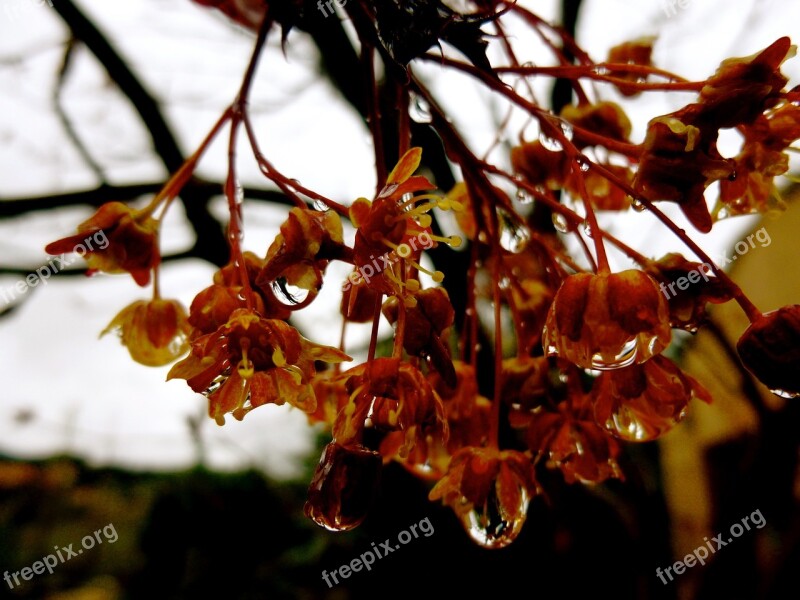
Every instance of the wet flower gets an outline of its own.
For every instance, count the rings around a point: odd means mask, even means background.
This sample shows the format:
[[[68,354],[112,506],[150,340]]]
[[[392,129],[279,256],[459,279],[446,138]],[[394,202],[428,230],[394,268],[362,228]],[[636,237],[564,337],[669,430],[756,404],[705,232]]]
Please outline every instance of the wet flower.
[[[736,166],[736,178],[732,180],[724,180],[720,182],[719,203],[714,212],[717,217],[766,212],[770,209],[784,207],[775,189],[774,178],[787,172],[789,167],[789,158],[786,150],[796,139],[800,138],[800,107],[792,103],[784,103],[776,109],[758,116],[752,124],[739,127],[744,137],[741,151],[734,159]]]
[[[543,336],[543,345],[547,354],[564,358],[583,368],[600,369],[613,369],[643,362],[664,350],[670,344],[671,332],[668,317],[667,303],[654,280],[643,271],[628,270],[619,273],[577,274],[569,276],[560,287],[550,308]]]
[[[529,499],[539,491],[530,459],[523,453],[512,450],[501,451],[490,448],[466,447],[453,456],[446,474],[429,493],[429,500],[440,500],[455,512],[473,541],[485,548],[502,548],[513,542],[521,531],[526,518]]]
[[[704,122],[715,128],[729,128],[751,123],[758,115],[778,102],[781,96],[781,92],[788,80],[780,71],[781,64],[797,52],[788,37],[782,37],[762,51],[751,56],[740,58],[730,58],[723,61],[715,74],[709,78],[701,91],[699,101],[701,105]]]
[[[642,37],[632,41],[625,42],[610,49],[607,62],[612,63],[646,66],[652,66],[651,58],[655,37]],[[635,83],[643,82],[647,79],[640,74],[633,72],[609,70],[609,74],[617,79],[621,79]],[[624,96],[634,96],[640,93],[639,89],[619,83],[615,86]]]
[[[344,445],[334,441],[325,447],[308,490],[308,497],[304,510],[306,515],[319,525],[331,531],[346,531],[354,528],[362,522],[366,516],[378,487],[382,461],[378,453],[358,445]]]
[[[800,319],[800,305],[791,305],[764,314],[749,326],[737,342],[737,350],[744,366],[774,393],[785,398],[800,396]]]
[[[209,400],[209,414],[220,425],[224,424],[224,415],[228,413],[241,420],[248,411],[267,403],[281,405],[287,402],[306,412],[315,412],[316,400],[310,382],[316,372],[314,361],[334,363],[350,360],[349,356],[334,348],[316,344],[305,339],[293,327],[278,319],[266,319],[248,309],[237,309],[232,314],[228,322],[213,333],[204,335],[193,341],[191,354],[172,368],[167,379],[184,378],[192,389],[207,396]]]
[[[349,394],[349,402],[340,410],[333,428],[333,437],[343,443],[361,442],[364,430],[367,426],[380,431],[403,431],[403,441],[397,448],[397,455],[404,459],[415,445],[424,441],[429,435],[446,442],[448,435],[448,428],[441,400],[422,373],[412,365],[395,358],[377,358],[352,371],[346,385]]]
[[[102,231],[107,239],[105,246],[88,249],[84,256],[89,268],[89,273],[100,271],[108,273],[129,272],[138,285],[143,286],[149,284],[151,271],[160,261],[158,242],[158,223],[148,210],[136,210],[120,202],[110,202],[101,206],[93,216],[78,226],[78,233],[48,244],[45,249],[51,255],[68,253],[85,241],[87,237]]]
[[[256,284],[263,290],[272,288],[276,283],[284,285],[288,284],[309,292],[303,300],[292,303],[291,310],[298,310],[308,305],[317,295],[322,285],[323,275],[329,261],[333,259],[351,259],[350,250],[344,246],[342,225],[339,216],[333,211],[317,211],[295,207],[290,210],[288,218],[280,227],[280,232],[270,246],[262,269],[256,280]]]
[[[641,442],[654,440],[671,429],[684,418],[689,403],[693,398],[709,402],[711,398],[707,391],[694,379],[681,371],[673,362],[662,356],[656,356],[642,365],[633,365],[617,370],[604,372],[595,380],[591,395],[596,423],[617,437],[624,440]]]
[[[560,116],[575,126],[614,141],[627,142],[629,138],[632,128],[631,122],[621,107],[617,103],[606,101],[599,102],[564,106]],[[578,148],[594,145],[594,144],[581,139],[581,132],[577,129],[573,140]]]
[[[126,346],[133,360],[146,366],[162,366],[172,362],[184,354],[189,348],[187,338],[190,329],[184,307],[177,301],[157,298],[149,301],[139,300],[124,308],[111,322],[101,334],[102,336],[115,330],[119,334],[122,344]]]
[[[412,306],[400,307],[400,301],[395,297],[388,299],[383,305],[383,314],[391,324],[397,323],[400,317],[400,312],[404,310],[404,327],[403,346],[408,355],[425,357],[450,385],[455,385],[455,375],[447,342],[447,334],[454,321],[454,311],[445,288],[430,288],[413,293],[413,297],[416,302]]]
[[[734,172],[733,161],[724,159],[717,149],[718,130],[705,123],[701,105],[691,104],[673,113],[655,118],[649,122],[643,151],[633,183],[634,190],[651,201],[672,201],[677,203],[689,221],[700,231],[706,233],[711,230],[712,222],[704,196],[705,189],[712,183],[732,176]]]
[[[689,261],[678,253],[670,253],[645,267],[645,271],[658,281],[663,295],[668,299],[670,323],[672,327],[681,328],[693,333],[706,321],[706,303],[720,304],[729,301],[733,296],[728,286],[717,278],[712,271],[710,265]],[[682,278],[692,284],[682,289],[675,284]]]
[[[595,423],[592,407],[586,395],[574,392],[567,399],[559,404],[557,411],[548,411],[537,414],[528,427],[527,440],[529,448],[537,455],[548,459],[548,466],[560,469],[567,483],[581,482],[588,484],[599,483],[610,478],[623,478],[617,459],[620,453],[619,443]]]
[[[549,360],[545,357],[519,356],[503,360],[501,373],[502,379],[502,398],[509,408],[509,421],[512,427],[525,427],[541,408],[546,399],[549,387]]]

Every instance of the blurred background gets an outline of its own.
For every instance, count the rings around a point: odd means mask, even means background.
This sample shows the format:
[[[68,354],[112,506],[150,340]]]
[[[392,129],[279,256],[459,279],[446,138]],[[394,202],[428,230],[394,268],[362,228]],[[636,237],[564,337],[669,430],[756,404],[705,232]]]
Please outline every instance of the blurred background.
[[[800,590],[799,427],[797,404],[772,396],[743,374],[731,348],[747,324],[734,306],[714,306],[712,327],[680,343],[682,365],[712,391],[713,405],[694,405],[684,423],[657,443],[624,446],[625,480],[591,488],[547,481],[548,496],[532,502],[524,532],[511,548],[485,551],[470,542],[450,510],[427,501],[429,486],[391,464],[385,470],[379,497],[367,521],[353,532],[333,534],[321,530],[301,514],[307,486],[327,434],[308,425],[305,415],[288,407],[266,406],[220,428],[206,416],[206,401],[180,381],[164,382],[167,370],[134,364],[114,337],[96,338],[121,307],[147,294],[126,277],[83,277],[81,260],[24,293],[7,291],[48,261],[44,244],[69,233],[104,201],[119,200],[142,206],[200,142],[236,93],[254,42],[253,34],[187,0],[68,1],[0,0],[0,415],[0,572],[19,570],[113,522],[118,537],[16,587],[0,581],[0,597],[68,599],[167,598],[397,598],[445,592],[465,597],[527,595],[548,599],[592,595],[622,598],[794,598]],[[283,48],[277,35],[270,37],[250,100],[261,148],[282,172],[344,204],[375,189],[373,155],[364,121],[343,94],[342,56],[332,51],[332,39],[293,30]],[[657,35],[654,64],[693,80],[708,77],[724,57],[750,55],[783,35],[797,35],[800,6],[791,0],[690,0],[521,1],[546,19],[564,24],[597,61],[615,44],[642,36]],[[226,173],[226,143],[217,143],[206,153],[194,182],[170,212],[163,235],[162,294],[189,303],[224,259],[205,235],[217,232],[227,213],[220,189]],[[800,301],[796,235],[800,222],[797,194],[784,179],[787,211],[778,217],[728,219],[697,241],[715,257],[752,231],[765,226],[772,242],[738,259],[731,274],[763,311]],[[474,144],[485,144],[495,136],[499,111],[488,94],[465,79],[424,64],[418,69]],[[287,211],[245,151],[238,163],[245,191],[246,248],[262,256]],[[728,545],[711,561],[664,585],[654,574],[758,509],[767,522]],[[321,577],[428,516],[435,534],[422,537],[330,590]],[[293,323],[316,342],[337,345],[340,331],[336,286],[329,286]],[[643,214],[634,223],[614,216],[611,231],[650,257],[682,248]],[[691,99],[688,95],[647,94],[624,102],[639,141],[649,118],[675,109]],[[552,62],[537,40],[510,22],[529,61]],[[363,353],[368,331],[352,327],[347,349]],[[791,87],[800,83],[800,59],[783,65]],[[552,95],[552,81],[542,80],[534,88],[543,103]],[[348,27],[330,17],[330,31]]]

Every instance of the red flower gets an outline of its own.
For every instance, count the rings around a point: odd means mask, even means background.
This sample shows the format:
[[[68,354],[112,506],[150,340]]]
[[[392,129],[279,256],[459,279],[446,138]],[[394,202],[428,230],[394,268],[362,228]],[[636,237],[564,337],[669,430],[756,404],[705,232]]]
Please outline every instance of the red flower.
[[[549,457],[550,465],[560,469],[567,482],[599,483],[609,478],[623,478],[617,459],[620,453],[619,443],[597,425],[593,417],[591,405],[586,395],[573,393],[571,397],[559,404],[557,412],[548,411],[537,414],[528,427],[527,439],[530,449],[539,456]]]
[[[84,257],[89,267],[89,272],[123,273],[128,272],[141,287],[149,284],[151,271],[160,261],[158,242],[158,222],[150,216],[150,212],[146,210],[135,210],[120,202],[109,202],[100,207],[92,217],[79,225],[77,234],[52,242],[44,248],[51,255],[73,252],[76,247],[86,242],[87,238],[102,232],[106,239],[106,245],[87,250]]]
[[[505,547],[514,541],[521,531],[526,518],[529,499],[539,491],[530,459],[522,453],[513,450],[501,451],[490,448],[466,447],[454,455],[446,474],[429,493],[429,500],[440,500],[454,511],[472,539],[483,547],[492,549]]]
[[[543,336],[543,345],[547,354],[562,357],[583,368],[602,369],[613,369],[644,362],[667,347],[671,339],[666,300],[653,279],[642,271],[629,270],[618,273],[576,274],[568,277],[559,289],[550,308]]]
[[[744,366],[774,393],[787,398],[800,396],[800,305],[791,305],[764,314],[749,326],[737,343],[737,349]]]
[[[595,380],[592,391],[592,401],[596,423],[620,439],[640,442],[654,440],[671,429],[684,418],[690,400],[697,398],[707,402],[711,401],[710,395],[697,381],[684,373],[670,360],[662,356],[656,356],[642,365],[634,365],[621,369],[604,372]]]

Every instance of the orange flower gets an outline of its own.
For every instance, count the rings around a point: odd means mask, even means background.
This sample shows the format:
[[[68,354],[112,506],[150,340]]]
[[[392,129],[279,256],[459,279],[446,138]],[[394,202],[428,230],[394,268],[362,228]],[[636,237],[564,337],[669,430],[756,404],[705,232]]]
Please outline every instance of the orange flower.
[[[595,380],[592,391],[592,398],[596,423],[617,437],[624,440],[641,442],[654,440],[671,429],[684,418],[690,400],[698,398],[706,402],[712,401],[710,395],[696,380],[682,372],[673,362],[662,356],[656,356],[642,365],[634,365],[621,369],[604,372]]]
[[[585,394],[573,393],[571,397],[559,404],[557,412],[548,411],[537,414],[528,427],[527,440],[530,449],[539,456],[549,457],[550,466],[560,469],[567,482],[599,483],[609,478],[623,478],[617,459],[620,453],[619,443],[597,425],[592,414],[592,406]]]
[[[52,255],[68,253],[85,241],[87,237],[102,231],[108,240],[104,248],[88,249],[84,257],[89,267],[89,274],[98,271],[109,273],[129,272],[139,286],[144,286],[149,283],[151,270],[160,263],[158,243],[158,222],[150,216],[150,212],[146,210],[135,210],[120,202],[109,202],[100,207],[92,217],[79,225],[77,234],[52,242],[45,247],[46,252]]]
[[[522,453],[513,450],[501,451],[490,448],[466,447],[454,455],[446,474],[429,493],[429,500],[440,500],[454,511],[473,540],[483,547],[492,549],[505,547],[514,541],[520,533],[525,521],[530,497],[539,492],[530,459]]]
[[[359,445],[343,445],[335,441],[326,445],[308,490],[308,498],[304,508],[305,514],[320,526],[332,531],[347,531],[359,525],[365,518],[378,488],[382,462],[379,454]]]
[[[228,322],[213,333],[202,336],[193,342],[191,354],[172,368],[166,379],[184,378],[192,389],[207,396],[209,400],[209,415],[221,425],[225,423],[224,414],[231,413],[240,421],[248,411],[267,403],[281,405],[287,402],[308,413],[315,412],[316,400],[310,382],[316,372],[314,362],[318,360],[333,363],[351,360],[349,356],[334,348],[316,344],[305,339],[291,326],[280,320],[266,319],[248,309],[237,309],[232,314]]]
[[[764,314],[749,326],[737,343],[737,350],[744,366],[774,393],[785,398],[800,397],[800,320],[800,305],[791,305]]]
[[[298,310],[310,304],[317,295],[322,285],[323,273],[329,261],[333,259],[352,259],[350,250],[344,246],[342,225],[339,216],[333,211],[322,212],[295,207],[290,210],[288,219],[281,225],[279,233],[269,248],[264,265],[256,280],[256,284],[263,290],[271,289],[274,282],[284,282],[308,291],[306,298],[292,306],[292,310]]]
[[[176,301],[157,298],[149,301],[139,300],[124,308],[111,322],[101,334],[102,336],[112,331],[117,331],[124,346],[126,346],[133,360],[146,366],[162,366],[172,362],[188,351],[187,338],[190,328],[183,305]]]
[[[651,56],[655,39],[654,37],[643,37],[635,40],[623,43],[610,49],[608,57],[608,62],[612,63],[648,66],[652,66]],[[609,74],[616,78],[632,82],[642,82],[644,79],[641,74],[621,71],[610,71]],[[625,96],[635,96],[641,91],[621,83],[617,85],[618,90]]]
[[[550,308],[543,336],[543,345],[547,354],[564,358],[583,368],[602,369],[613,369],[644,362],[667,347],[672,340],[666,300],[653,279],[642,271],[629,270],[618,273],[578,274],[569,276],[560,287]]]
[[[509,421],[512,427],[526,427],[547,400],[547,396],[550,389],[549,370],[549,361],[547,357],[539,357],[519,356],[514,358],[504,359],[502,363],[502,398],[509,408]]]
[[[403,442],[397,449],[397,455],[404,459],[416,444],[422,442],[430,435],[446,442],[448,435],[448,428],[441,400],[423,375],[416,367],[397,358],[377,358],[352,370],[345,386],[350,394],[348,403],[340,410],[333,428],[333,438],[344,443],[361,442],[366,424],[380,431],[403,431]]]

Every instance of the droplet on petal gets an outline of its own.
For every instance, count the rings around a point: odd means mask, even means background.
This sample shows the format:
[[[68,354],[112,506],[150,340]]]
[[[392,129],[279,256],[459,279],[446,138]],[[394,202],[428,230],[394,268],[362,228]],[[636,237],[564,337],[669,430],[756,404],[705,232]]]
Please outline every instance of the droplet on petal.
[[[522,530],[526,518],[529,499],[523,486],[519,489],[519,505],[509,513],[508,507],[503,507],[498,500],[494,485],[482,507],[475,507],[461,517],[462,524],[472,540],[477,544],[486,549],[497,549],[505,547],[514,542]]]
[[[520,253],[527,245],[530,240],[530,233],[525,224],[520,221],[517,217],[511,215],[502,209],[498,209],[498,217],[500,232],[499,244],[506,251],[516,254]]]

